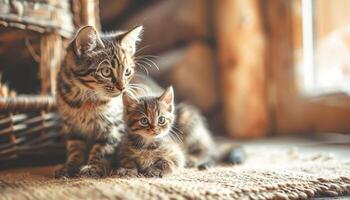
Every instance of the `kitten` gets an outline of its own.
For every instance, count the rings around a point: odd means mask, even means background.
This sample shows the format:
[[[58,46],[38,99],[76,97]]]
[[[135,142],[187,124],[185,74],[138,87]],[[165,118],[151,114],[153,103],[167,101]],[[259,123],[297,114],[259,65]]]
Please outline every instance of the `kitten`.
[[[185,161],[184,155],[181,148],[170,136],[172,133],[172,127],[175,121],[174,104],[174,95],[172,87],[168,87],[161,96],[157,97],[148,96],[139,98],[136,100],[125,94],[123,95],[124,111],[124,122],[126,126],[126,135],[124,135],[116,152],[116,160],[118,169],[114,173],[115,175],[122,176],[132,176],[140,174],[147,177],[162,177],[162,176],[173,172],[177,169],[184,167]]]
[[[200,169],[206,169],[220,162],[224,162],[232,164],[238,164],[243,162],[245,155],[240,147],[231,145],[223,149],[219,148],[212,137],[211,133],[207,127],[204,119],[199,111],[194,107],[185,103],[181,103],[175,107],[174,102],[174,95],[172,87],[168,87],[160,97],[153,97],[149,95],[145,97],[140,97],[136,100],[125,94],[123,95],[124,113],[124,121],[126,128],[126,133],[123,137],[116,153],[115,160],[118,169],[113,173],[118,176],[138,176],[139,174],[147,176],[162,176],[184,166],[189,167],[197,167]]]
[[[63,132],[67,138],[66,142],[67,158],[66,162],[55,171],[55,177],[69,177],[78,175],[82,176],[97,177],[104,176],[110,167],[110,160],[119,142],[124,129],[122,121],[122,114],[123,110],[122,106],[121,93],[125,91],[129,85],[130,80],[133,78],[136,64],[134,56],[137,43],[143,30],[142,26],[136,27],[128,31],[105,35],[101,35],[91,26],[84,26],[78,30],[74,38],[67,48],[67,53],[64,59],[63,65],[60,69],[57,79],[57,108],[63,123]]]

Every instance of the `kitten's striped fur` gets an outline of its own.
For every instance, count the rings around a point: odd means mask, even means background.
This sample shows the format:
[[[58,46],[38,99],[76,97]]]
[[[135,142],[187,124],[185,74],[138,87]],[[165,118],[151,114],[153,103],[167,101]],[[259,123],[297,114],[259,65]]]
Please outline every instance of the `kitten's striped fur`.
[[[117,149],[115,157],[117,168],[113,173],[120,176],[131,175],[136,175],[140,174],[149,177],[161,177],[166,174],[171,173],[176,169],[184,167],[185,163],[185,158],[184,153],[179,145],[170,137],[172,133],[172,127],[175,121],[175,117],[173,99],[173,90],[171,86],[159,97],[146,96],[137,99],[133,99],[126,94],[123,95],[124,111],[124,120],[126,127],[126,135],[124,135],[120,144]]]
[[[58,111],[63,122],[63,131],[67,138],[66,146],[67,150],[67,161],[55,171],[55,177],[69,177],[77,175],[98,177],[104,176],[110,167],[110,160],[112,156],[124,130],[122,119],[122,106],[121,93],[126,90],[128,85],[134,74],[135,66],[134,56],[136,44],[142,31],[142,27],[137,27],[127,32],[102,36],[91,26],[85,26],[79,30],[67,49],[67,53],[63,65],[58,73],[57,84],[57,103]]]
[[[194,107],[185,103],[181,103],[175,107],[173,100],[174,96],[172,87],[168,87],[160,97],[149,94],[146,96],[134,99],[125,94],[123,95],[124,113],[124,121],[126,128],[126,135],[123,136],[115,156],[116,166],[115,175],[120,176],[136,176],[140,175],[151,176],[162,176],[182,167],[197,167],[200,169],[205,169],[221,161],[236,164],[242,161],[243,156],[240,148],[235,147],[231,147],[222,151],[212,137],[211,133],[207,127],[204,119],[198,110]],[[162,115],[165,119],[166,123],[162,124],[157,123]],[[148,121],[148,126],[141,123],[145,117]],[[234,155],[235,157],[226,158],[228,155]]]

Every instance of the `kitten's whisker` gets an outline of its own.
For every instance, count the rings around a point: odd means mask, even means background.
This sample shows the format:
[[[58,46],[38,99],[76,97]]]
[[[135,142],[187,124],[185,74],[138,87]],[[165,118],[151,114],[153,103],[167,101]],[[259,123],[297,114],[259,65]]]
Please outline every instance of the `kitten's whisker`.
[[[181,138],[175,131],[171,130],[170,129],[170,133],[172,133],[175,137],[176,135],[176,137],[179,142],[183,143],[183,142]]]
[[[173,128],[177,131],[182,135],[183,135],[183,132],[181,130],[174,126],[171,127]]]
[[[178,140],[176,137],[175,139],[173,133],[170,132],[167,136],[173,141],[176,142],[178,142]]]
[[[168,136],[172,141],[177,143],[178,141],[179,143],[178,139],[174,138],[175,137],[171,134],[168,135]]]

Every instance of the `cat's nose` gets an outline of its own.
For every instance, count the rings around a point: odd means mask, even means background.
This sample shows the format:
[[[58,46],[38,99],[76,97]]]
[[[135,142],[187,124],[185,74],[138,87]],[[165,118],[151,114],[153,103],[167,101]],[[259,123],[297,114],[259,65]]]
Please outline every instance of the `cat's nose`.
[[[125,88],[125,84],[123,80],[118,80],[115,86],[118,90],[123,91]]]
[[[123,91],[125,89],[125,85],[121,85],[120,87],[120,85],[116,85],[116,88],[121,91]]]

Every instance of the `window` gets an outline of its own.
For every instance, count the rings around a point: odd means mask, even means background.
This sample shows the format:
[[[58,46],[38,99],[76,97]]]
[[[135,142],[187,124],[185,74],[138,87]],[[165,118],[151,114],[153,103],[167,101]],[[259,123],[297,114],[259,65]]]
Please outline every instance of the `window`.
[[[297,60],[297,78],[298,88],[303,94],[310,95],[318,95],[334,93],[350,93],[350,12],[347,11],[350,6],[350,1],[346,0],[301,0],[302,46],[300,59]]]

